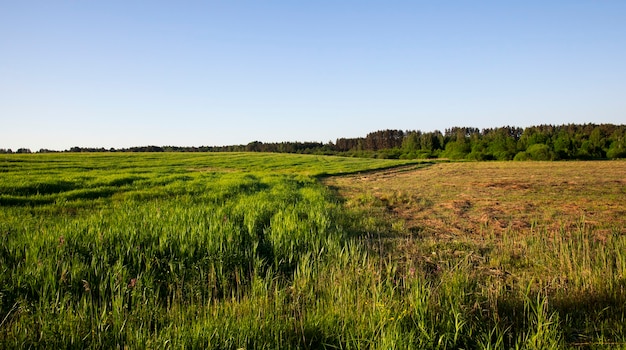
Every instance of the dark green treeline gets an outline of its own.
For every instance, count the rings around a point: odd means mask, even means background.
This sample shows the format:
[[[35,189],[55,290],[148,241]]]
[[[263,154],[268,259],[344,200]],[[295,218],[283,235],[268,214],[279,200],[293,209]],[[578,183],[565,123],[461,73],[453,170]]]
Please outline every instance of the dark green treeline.
[[[571,124],[562,126],[544,125],[523,128],[506,126],[498,128],[482,129],[467,127],[457,127],[446,129],[444,133],[437,131],[432,132],[389,130],[384,130],[371,133],[364,138],[338,139],[334,146],[335,150],[349,155],[372,156],[382,158],[440,158],[482,160],[553,160],[576,159],[603,159],[626,158],[626,125],[600,124],[601,125],[589,124],[582,125]]]
[[[524,128],[507,126],[496,128],[481,129],[470,127],[455,127],[440,131],[424,132],[417,130],[382,130],[369,133],[365,137],[337,139],[335,143],[307,142],[293,142],[265,143],[257,141],[251,142],[246,145],[188,147],[166,146],[147,146],[122,149],[86,148],[74,147],[66,151],[74,152],[261,152],[319,154],[396,159],[441,158],[479,160],[530,160],[607,159],[626,158],[626,125],[602,124],[569,124],[560,126],[550,125],[541,125]],[[30,153],[29,149],[21,148],[16,153]],[[10,150],[0,149],[0,153],[14,153]],[[41,149],[40,153],[53,151]]]

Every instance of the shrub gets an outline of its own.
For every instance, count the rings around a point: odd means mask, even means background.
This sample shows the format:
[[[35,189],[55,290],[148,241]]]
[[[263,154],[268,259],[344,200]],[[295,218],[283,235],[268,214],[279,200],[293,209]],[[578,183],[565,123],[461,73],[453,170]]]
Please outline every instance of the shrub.
[[[544,144],[535,144],[528,147],[525,153],[528,155],[528,160],[544,161],[555,160],[555,155],[548,145]]]

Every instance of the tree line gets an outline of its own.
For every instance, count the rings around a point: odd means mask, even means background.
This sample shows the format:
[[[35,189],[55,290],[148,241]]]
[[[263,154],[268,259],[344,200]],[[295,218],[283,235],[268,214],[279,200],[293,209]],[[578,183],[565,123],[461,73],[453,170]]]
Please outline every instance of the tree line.
[[[393,130],[384,130],[373,132],[362,138],[338,139],[334,146],[336,150],[348,155],[411,159],[418,158],[438,158],[480,160],[556,160],[579,159],[605,159],[626,158],[626,125],[602,124],[569,124],[565,125],[541,125],[524,128],[507,126],[496,128],[481,129],[470,127],[455,127],[447,129],[443,132],[437,131],[429,132]]]
[[[481,129],[470,127],[454,127],[440,131],[424,132],[417,130],[379,130],[357,138],[340,138],[334,142],[293,142],[265,143],[258,141],[251,142],[246,145],[188,147],[168,146],[149,146],[115,149],[74,147],[63,152],[264,152],[318,154],[399,159],[419,159],[438,158],[480,160],[557,160],[580,159],[605,159],[626,158],[626,125],[602,124],[569,124],[565,125],[541,125],[524,128],[507,126],[496,128]],[[29,149],[21,148],[15,153],[32,153]],[[0,153],[14,153],[9,149],[0,149]],[[57,152],[42,148],[38,153]]]

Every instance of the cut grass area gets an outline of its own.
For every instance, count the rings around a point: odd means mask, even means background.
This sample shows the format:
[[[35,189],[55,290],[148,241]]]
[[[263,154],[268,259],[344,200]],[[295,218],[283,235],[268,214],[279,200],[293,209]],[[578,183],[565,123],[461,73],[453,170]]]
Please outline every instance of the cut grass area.
[[[353,202],[370,202],[372,207],[381,207],[393,216],[404,219],[408,230],[436,235],[440,237],[446,236],[499,234],[506,230],[527,229],[557,231],[575,228],[582,220],[599,235],[616,230],[623,232],[626,225],[626,163],[622,161],[600,162],[487,162],[465,163],[439,163],[418,171],[385,171],[368,174],[333,178],[325,183],[340,189],[340,194]]]

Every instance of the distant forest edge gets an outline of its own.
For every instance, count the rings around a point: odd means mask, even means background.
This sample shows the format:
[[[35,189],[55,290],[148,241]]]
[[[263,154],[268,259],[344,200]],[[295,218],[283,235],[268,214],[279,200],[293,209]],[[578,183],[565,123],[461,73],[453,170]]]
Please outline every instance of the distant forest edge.
[[[523,128],[506,126],[506,127],[483,129],[468,127],[454,127],[441,131],[425,132],[417,130],[382,130],[369,133],[365,137],[351,138],[340,138],[334,142],[293,142],[265,143],[257,141],[251,142],[246,145],[189,147],[165,146],[146,146],[121,149],[89,148],[74,147],[63,152],[266,152],[316,154],[393,159],[430,159],[437,158],[479,160],[530,160],[607,159],[626,158],[626,125],[602,124],[569,124],[560,126],[542,125]],[[30,149],[20,148],[15,153],[31,153]],[[38,153],[58,152],[41,148]],[[9,149],[0,149],[0,153],[14,153]]]

